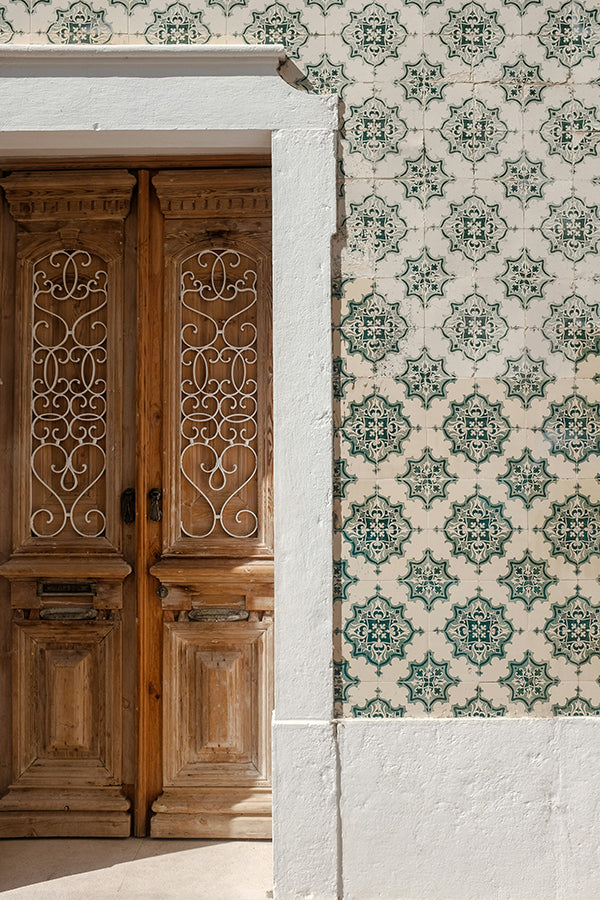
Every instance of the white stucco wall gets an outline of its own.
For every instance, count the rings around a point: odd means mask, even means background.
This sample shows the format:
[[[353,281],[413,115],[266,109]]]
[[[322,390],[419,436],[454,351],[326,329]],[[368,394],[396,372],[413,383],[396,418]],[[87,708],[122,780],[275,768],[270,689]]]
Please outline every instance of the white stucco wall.
[[[391,900],[538,900],[581,900],[600,896],[600,842],[597,835],[600,810],[600,733],[597,721],[586,719],[497,719],[486,720],[345,721],[338,728],[341,766],[342,880],[346,900],[385,898]]]
[[[287,866],[278,868],[277,900],[557,900],[591,900],[600,896],[600,845],[598,834],[600,811],[600,785],[597,774],[600,763],[599,723],[591,719],[342,720],[328,730],[325,723],[297,722],[276,749],[290,759],[283,772],[296,771],[295,781],[287,783],[286,814],[289,829],[279,836],[279,851]]]

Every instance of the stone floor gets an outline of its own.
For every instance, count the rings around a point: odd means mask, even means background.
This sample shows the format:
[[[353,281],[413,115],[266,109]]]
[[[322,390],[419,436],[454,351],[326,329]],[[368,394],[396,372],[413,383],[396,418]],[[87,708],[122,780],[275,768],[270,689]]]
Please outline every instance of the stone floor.
[[[88,900],[105,900],[116,897],[126,900],[237,900],[265,900],[271,896],[272,871],[271,842],[231,841],[153,840],[132,838],[125,840],[58,839],[10,840],[0,841],[0,896],[37,900],[66,900],[71,897]]]

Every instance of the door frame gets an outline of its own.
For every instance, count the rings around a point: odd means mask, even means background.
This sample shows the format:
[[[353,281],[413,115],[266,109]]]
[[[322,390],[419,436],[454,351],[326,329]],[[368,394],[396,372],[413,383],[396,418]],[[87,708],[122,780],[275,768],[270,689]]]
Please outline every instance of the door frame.
[[[1,46],[0,50],[0,163],[6,166],[19,158],[60,157],[122,157],[272,152],[273,219],[273,366],[275,545],[275,710],[273,722],[274,855],[276,896],[335,895],[337,886],[338,822],[332,672],[332,478],[331,239],[336,227],[335,135],[338,121],[336,99],[298,91],[281,77],[298,77],[280,46]]]

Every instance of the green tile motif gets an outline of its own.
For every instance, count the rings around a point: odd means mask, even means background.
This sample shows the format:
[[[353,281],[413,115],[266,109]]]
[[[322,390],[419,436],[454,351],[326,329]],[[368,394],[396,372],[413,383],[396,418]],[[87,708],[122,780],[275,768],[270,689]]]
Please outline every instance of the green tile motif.
[[[531,508],[535,499],[539,497],[545,497],[547,487],[554,479],[548,473],[547,465],[544,459],[534,459],[529,449],[525,449],[519,458],[507,460],[507,471],[502,477],[502,481],[508,485],[509,497],[517,497],[522,501],[527,509]]]
[[[505,160],[503,171],[500,176],[507,198],[515,198],[526,206],[532,199],[543,197],[543,189],[549,180],[545,175],[542,163],[529,158],[524,150],[516,160]]]
[[[544,82],[539,65],[528,63],[523,54],[518,54],[516,63],[502,66],[502,87],[507,101],[518,103],[524,109],[531,103],[542,102],[542,93],[547,86]]]
[[[444,632],[452,647],[453,656],[463,656],[476,666],[480,675],[483,666],[495,657],[502,658],[506,656],[504,647],[513,635],[513,626],[506,620],[503,606],[495,606],[480,594],[482,590],[478,589],[478,593],[464,606],[455,605],[452,609],[453,615],[446,625]]]
[[[414,159],[407,160],[405,167],[398,180],[403,187],[408,199],[416,199],[423,208],[427,207],[431,199],[437,197],[443,197],[444,187],[450,180],[441,160],[430,158],[424,148],[421,153]]]
[[[399,304],[390,302],[381,294],[374,292],[357,302],[351,301],[349,305],[350,311],[342,321],[340,330],[348,344],[349,352],[360,354],[364,359],[373,362],[383,359],[386,355],[399,349],[399,343],[406,335],[408,328],[406,320],[399,312]]]
[[[466,65],[476,65],[489,57],[496,58],[496,50],[505,38],[504,29],[498,25],[496,12],[487,10],[477,2],[470,2],[457,11],[453,10],[449,11],[449,21],[442,28],[440,32],[441,40],[447,45],[449,57],[458,56]]]
[[[448,700],[448,692],[451,686],[459,684],[459,680],[451,676],[448,671],[449,663],[436,660],[431,651],[428,651],[421,663],[411,662],[409,665],[410,673],[407,677],[399,679],[398,683],[403,685],[407,688],[410,701],[422,704],[426,711],[430,712],[436,703]]]
[[[568,260],[579,261],[587,254],[597,252],[597,246],[600,239],[600,219],[597,205],[589,206],[579,197],[571,197],[558,204],[550,204],[550,216],[542,222],[541,231],[550,243],[551,251],[562,253]]]
[[[336,64],[329,58],[328,53],[324,53],[317,64],[309,65],[305,66],[307,76],[313,90],[321,94],[337,94],[341,97],[343,97],[344,88],[352,81],[345,75],[344,63]]]
[[[376,674],[380,676],[382,667],[392,662],[394,658],[403,659],[406,654],[406,647],[410,642],[415,632],[410,622],[404,617],[404,605],[393,606],[387,598],[380,594],[378,587],[376,594],[363,604],[353,604],[352,615],[347,621],[344,630],[344,636],[350,647],[350,652],[353,657],[364,657],[375,669]]]
[[[110,40],[112,32],[111,28],[105,21],[105,11],[101,9],[95,9],[90,5],[84,2],[74,2],[66,9],[57,9],[56,18],[47,31],[48,40],[52,43],[61,44],[105,44]]]
[[[463,401],[451,403],[452,414],[443,422],[443,429],[451,444],[454,453],[461,452],[478,467],[493,454],[501,455],[503,444],[510,435],[510,422],[500,413],[501,403],[489,403],[486,397],[474,392]]]
[[[592,605],[589,600],[581,595],[578,587],[576,595],[570,598],[566,604],[554,604],[552,608],[553,616],[547,621],[544,631],[546,637],[552,644],[554,649],[553,656],[564,656],[569,662],[579,666],[587,661],[593,656],[600,656],[600,607]]]
[[[274,3],[262,11],[252,13],[252,23],[243,30],[242,35],[247,44],[283,44],[289,57],[297,57],[299,49],[308,39],[309,32],[303,23],[300,12],[291,12],[281,3]]]
[[[555,716],[596,716],[600,715],[600,705],[595,706],[583,698],[576,696],[568,701],[563,705],[553,705],[553,711]]]
[[[500,341],[508,334],[508,322],[499,312],[499,304],[492,303],[478,293],[473,293],[458,303],[451,303],[452,313],[443,321],[442,332],[450,340],[451,351],[459,351],[473,361],[481,360],[491,351],[500,351]]]
[[[436,458],[427,447],[419,459],[407,459],[408,465],[407,471],[402,475],[397,475],[397,481],[408,486],[410,498],[416,497],[420,499],[426,509],[430,509],[433,501],[437,498],[443,498],[447,496],[447,490],[449,485],[456,480],[456,476],[449,474],[446,461],[441,458]]]
[[[509,571],[507,575],[498,579],[499,583],[505,584],[509,589],[511,601],[519,600],[523,602],[527,611],[531,611],[537,601],[547,600],[549,587],[558,580],[549,576],[545,562],[533,559],[528,550],[520,560],[508,560]]]
[[[541,44],[545,47],[547,56],[556,58],[565,66],[576,66],[587,56],[593,56],[597,45],[600,41],[600,25],[597,20],[597,9],[587,9],[576,0],[568,0],[559,10],[551,9],[547,14],[547,21],[537,34]]]
[[[550,687],[558,682],[548,674],[548,664],[544,662],[537,662],[528,650],[521,662],[509,661],[509,675],[500,679],[501,683],[506,684],[510,691],[512,701],[523,704],[527,710],[531,711],[535,703],[544,701],[548,699]]]
[[[5,14],[6,10],[4,8],[0,8],[0,44],[9,43],[12,39],[15,33],[14,29],[10,22],[6,20]]]
[[[592,556],[600,554],[600,504],[594,504],[584,495],[578,493],[569,497],[566,501],[552,504],[552,513],[545,522],[543,531],[546,538],[552,546],[554,553],[563,555],[567,561],[578,567]]]
[[[462,717],[483,718],[500,717],[506,715],[506,707],[502,706],[496,707],[489,701],[482,697],[482,691],[481,686],[477,686],[476,693],[465,705],[453,705],[453,711],[454,717],[458,718]]]
[[[368,461],[374,464],[380,463],[392,453],[400,453],[404,442],[410,432],[410,424],[403,414],[401,403],[391,404],[382,396],[372,394],[359,404],[350,403],[351,412],[344,422],[341,432],[349,443],[353,455],[360,454]]]
[[[155,44],[204,44],[210,39],[210,30],[203,24],[201,13],[192,13],[185,4],[178,2],[170,5],[162,12],[154,12],[154,24],[148,27],[145,33],[148,43]]]
[[[519,257],[506,259],[506,268],[497,279],[504,285],[507,297],[513,297],[520,301],[523,309],[527,310],[531,302],[536,299],[543,299],[545,286],[551,282],[551,278],[546,270],[543,259],[534,258],[525,248]]]
[[[358,56],[372,66],[379,66],[389,58],[398,56],[398,49],[406,37],[406,30],[400,22],[398,12],[391,11],[377,3],[366,4],[360,12],[349,12],[349,23],[342,28],[341,33],[342,40],[350,50],[350,57]]]
[[[442,231],[450,243],[450,250],[459,251],[472,261],[482,260],[488,253],[499,253],[499,242],[506,236],[507,226],[506,220],[499,214],[499,204],[487,204],[481,197],[471,196],[460,203],[450,203],[450,214],[442,223]]]
[[[402,554],[403,546],[410,536],[412,531],[411,525],[403,515],[403,504],[391,504],[388,499],[377,495],[373,495],[360,504],[352,504],[352,514],[344,524],[344,535],[351,546],[354,555],[361,554],[370,562],[379,567],[381,563],[388,561],[391,556]]]
[[[507,397],[516,397],[520,399],[524,407],[528,408],[535,397],[544,397],[546,386],[554,380],[547,373],[544,360],[531,357],[527,350],[517,359],[508,359],[505,370],[499,378],[507,386]]]
[[[435,397],[443,398],[446,394],[447,385],[451,383],[452,379],[446,369],[443,359],[430,356],[426,348],[423,348],[423,352],[416,358],[409,358],[402,376],[397,376],[397,380],[404,384],[408,397],[415,396],[420,398],[427,409]]]
[[[499,108],[489,108],[479,100],[469,99],[460,107],[450,106],[451,116],[442,123],[441,133],[447,142],[450,152],[459,153],[466,159],[472,162],[480,161],[490,154],[498,154],[500,145],[506,138],[508,129],[505,123],[499,118]]]
[[[406,260],[406,264],[401,276],[397,276],[404,282],[408,296],[413,296],[420,301],[425,310],[434,298],[444,296],[444,288],[450,279],[450,273],[445,269],[443,257],[433,257],[425,247],[419,257]]]
[[[372,718],[398,718],[403,716],[405,712],[404,706],[394,707],[387,701],[378,697],[370,700],[364,704],[364,706],[357,705],[352,708],[352,717],[361,718],[367,717]]]
[[[551,348],[554,353],[561,354],[568,359],[578,363],[586,359],[590,353],[597,354],[600,346],[600,313],[598,304],[586,302],[584,298],[574,294],[555,304],[551,304],[551,315],[543,322],[543,332],[550,342]]]
[[[568,100],[562,107],[549,109],[548,117],[541,127],[540,134],[547,144],[551,154],[556,154],[563,158],[565,162],[574,164],[580,162],[588,155],[596,155],[598,143],[600,139],[600,124],[596,107],[586,107],[580,102],[576,100]]]
[[[345,124],[344,133],[349,145],[350,153],[359,153],[366,159],[372,162],[383,160],[388,154],[398,152],[399,142],[405,137],[407,129],[403,120],[399,118],[397,106],[388,106],[377,97],[371,97],[359,106],[350,106],[350,114]]]
[[[425,109],[432,100],[442,100],[445,85],[443,81],[442,66],[432,64],[423,53],[417,63],[404,63],[404,75],[397,83],[403,88],[406,100],[413,100],[419,103]]]
[[[460,582],[457,578],[449,574],[447,561],[436,559],[428,549],[420,560],[409,562],[409,570],[407,575],[398,579],[399,583],[408,587],[410,599],[422,601],[429,612],[436,601],[448,600],[450,588]]]
[[[367,257],[373,255],[376,262],[382,260],[390,253],[400,253],[400,243],[407,233],[407,223],[399,214],[398,204],[389,204],[383,199],[375,194],[371,194],[358,204],[350,203],[350,212],[343,224],[347,230],[347,247],[350,252]]]
[[[333,581],[335,612],[333,695],[339,716],[380,717],[600,716],[600,482],[597,478],[600,449],[600,113],[600,15],[590,0],[282,0],[17,0],[0,5],[0,43],[75,44],[205,44],[281,42],[298,67],[297,88],[340,95],[339,231],[334,250],[333,372],[336,438],[332,464],[336,530]]]
[[[600,405],[587,403],[586,399],[576,394],[572,394],[561,403],[550,403],[552,414],[544,421],[542,427],[544,436],[550,443],[551,453],[561,453],[568,459],[578,465],[592,454],[600,454]]]
[[[463,556],[475,566],[479,566],[494,556],[501,556],[504,550],[504,546],[512,534],[512,525],[505,515],[505,506],[501,503],[495,504],[477,492],[462,503],[452,503],[452,514],[445,523],[444,529],[446,536],[453,547],[454,553]]]

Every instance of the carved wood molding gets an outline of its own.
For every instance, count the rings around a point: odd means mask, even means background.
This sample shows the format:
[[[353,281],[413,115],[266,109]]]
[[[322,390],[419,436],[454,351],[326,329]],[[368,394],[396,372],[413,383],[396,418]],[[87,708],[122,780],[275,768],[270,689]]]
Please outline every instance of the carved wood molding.
[[[0,181],[6,195],[12,217],[18,222],[74,220],[72,219],[123,220],[127,215],[136,178],[124,169],[117,170],[67,172],[55,171],[33,172],[15,172]]]
[[[131,571],[131,566],[121,558],[116,556],[112,557],[89,554],[80,557],[69,555],[67,567],[63,558],[58,556],[54,557],[50,555],[24,555],[14,554],[10,560],[0,565],[0,575],[11,581],[27,580],[38,578],[44,578],[65,580],[83,578],[102,579],[114,581],[122,581]]]
[[[230,169],[192,170],[187,172],[166,170],[159,173],[152,180],[160,201],[161,210],[165,218],[212,218],[224,216],[249,217],[271,217],[271,170],[266,168],[252,168],[240,170]]]
[[[237,559],[217,558],[200,560],[171,557],[162,559],[150,568],[150,573],[163,584],[184,585],[236,585],[240,583],[257,584],[272,583],[274,576],[274,564],[272,559]]]

